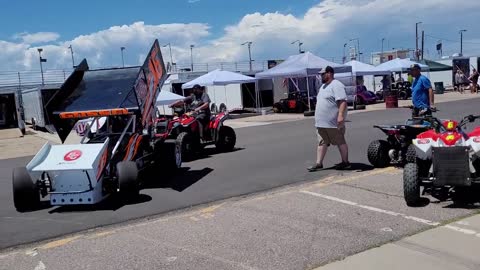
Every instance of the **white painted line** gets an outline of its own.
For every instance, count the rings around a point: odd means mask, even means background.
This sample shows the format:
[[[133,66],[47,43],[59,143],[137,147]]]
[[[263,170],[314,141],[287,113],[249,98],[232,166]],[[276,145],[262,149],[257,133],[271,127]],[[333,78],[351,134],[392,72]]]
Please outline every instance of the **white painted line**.
[[[299,191],[302,193],[329,200],[338,202],[352,206],[354,206],[371,211],[389,215],[398,217],[402,217],[406,219],[431,226],[436,226],[440,225],[440,223],[416,217],[410,216],[404,214],[391,211],[378,208],[359,204],[358,203],[330,196],[308,191]]]
[[[38,265],[33,269],[35,270],[46,270],[46,267],[42,261],[39,261]]]

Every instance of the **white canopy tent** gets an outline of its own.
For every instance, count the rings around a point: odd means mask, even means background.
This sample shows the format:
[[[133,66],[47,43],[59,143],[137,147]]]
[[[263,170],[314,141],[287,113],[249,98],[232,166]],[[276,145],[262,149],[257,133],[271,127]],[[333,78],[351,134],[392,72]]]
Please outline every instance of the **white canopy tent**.
[[[364,63],[354,60],[351,61],[344,64],[352,67],[352,73],[356,76],[379,75],[390,75],[391,71],[387,69],[384,69],[376,67],[375,66]]]
[[[168,91],[160,91],[156,102],[156,106],[160,106],[169,105],[177,101],[185,99],[184,98],[184,97]]]
[[[315,55],[310,52],[306,52],[306,53],[290,56],[285,61],[271,69],[255,74],[256,79],[271,79],[280,77],[283,78],[301,78],[316,77],[320,71],[330,65],[334,69],[336,73],[351,73],[352,67],[331,62]],[[311,110],[310,97],[310,87],[307,79],[307,90],[309,110]],[[257,94],[258,96],[258,89]]]
[[[428,66],[426,65],[415,62],[408,59],[404,59],[396,58],[394,59],[376,66],[377,69],[384,70],[388,70],[392,72],[405,72],[409,70],[413,64],[417,64],[423,69],[428,70]]]
[[[238,73],[217,69],[195,79],[182,85],[182,89],[188,89],[192,87],[197,84],[203,86],[223,85],[247,83],[255,82],[256,80],[255,78],[243,75]]]

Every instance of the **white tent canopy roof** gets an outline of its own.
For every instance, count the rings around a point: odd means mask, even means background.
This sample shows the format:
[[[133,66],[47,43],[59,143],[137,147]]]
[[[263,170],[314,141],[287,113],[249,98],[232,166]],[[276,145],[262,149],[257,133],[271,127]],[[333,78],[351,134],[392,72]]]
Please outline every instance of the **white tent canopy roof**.
[[[177,101],[185,99],[184,98],[184,97],[168,91],[160,91],[156,102],[156,106],[160,106],[169,105]]]
[[[182,85],[182,89],[188,89],[192,87],[197,84],[202,86],[225,85],[234,84],[249,83],[257,81],[255,78],[243,75],[238,73],[217,69],[195,79]]]
[[[333,67],[336,73],[340,73],[351,72],[351,67],[349,66],[334,63],[317,56],[310,52],[305,52],[307,53],[295,55],[288,57],[285,61],[274,67],[270,69],[256,74],[256,79],[266,79],[279,77],[288,78],[292,78],[313,76],[317,75],[320,70],[325,68],[329,66]]]
[[[379,68],[365,63],[354,60],[351,61],[344,64],[352,67],[352,73],[356,76],[377,75],[387,75],[391,74],[391,71],[384,69]]]
[[[404,59],[396,58],[394,59],[376,66],[377,69],[388,70],[392,72],[404,72],[409,70],[413,64],[417,64],[423,69],[428,70],[428,66],[426,65],[415,62],[408,59]]]

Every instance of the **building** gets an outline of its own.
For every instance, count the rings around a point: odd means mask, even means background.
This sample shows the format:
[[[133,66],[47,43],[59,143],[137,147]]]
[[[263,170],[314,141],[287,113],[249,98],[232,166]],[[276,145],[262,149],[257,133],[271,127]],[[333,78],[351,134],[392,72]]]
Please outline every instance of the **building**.
[[[400,50],[396,50],[380,52],[376,52],[372,53],[372,64],[376,66],[382,63],[398,58],[402,59],[411,58],[411,54],[412,50],[406,50],[402,49]]]

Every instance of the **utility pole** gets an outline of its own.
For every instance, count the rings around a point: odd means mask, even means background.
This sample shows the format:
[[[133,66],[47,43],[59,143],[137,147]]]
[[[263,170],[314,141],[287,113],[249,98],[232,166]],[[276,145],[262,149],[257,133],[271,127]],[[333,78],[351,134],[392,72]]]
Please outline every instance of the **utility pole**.
[[[419,60],[419,56],[418,49],[419,51],[418,42],[418,25],[422,23],[423,22],[417,22],[416,25],[416,50],[415,52],[416,60]]]
[[[246,42],[240,45],[244,46],[242,45],[246,45],[248,46],[249,58],[249,70],[252,71],[253,67],[252,69],[252,64],[251,49],[252,42],[251,41],[247,41],[249,42]]]
[[[350,39],[350,41],[355,41],[356,39],[357,43],[357,50],[359,51],[356,51],[356,57],[357,59],[355,60],[361,61],[360,56],[361,52],[360,54],[360,47],[359,38],[352,38],[354,39]]]
[[[75,68],[74,58],[74,54],[72,45],[71,44],[68,48],[70,49],[72,61],[72,67]]]
[[[124,51],[126,48],[125,47],[121,47],[121,51],[122,63],[122,67],[125,67],[124,58]]]
[[[460,30],[460,56],[463,56],[463,32],[464,32],[468,31],[464,29],[465,30]]]
[[[346,61],[346,54],[345,50],[347,45],[347,43],[345,43],[343,47],[343,65]]]

